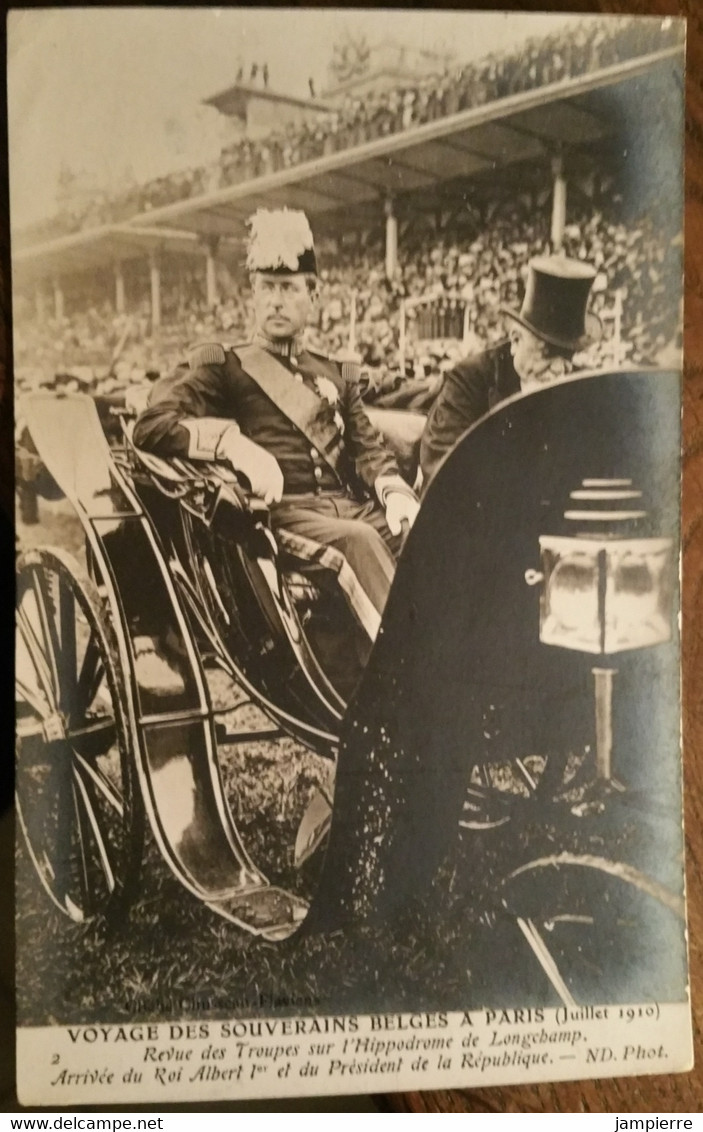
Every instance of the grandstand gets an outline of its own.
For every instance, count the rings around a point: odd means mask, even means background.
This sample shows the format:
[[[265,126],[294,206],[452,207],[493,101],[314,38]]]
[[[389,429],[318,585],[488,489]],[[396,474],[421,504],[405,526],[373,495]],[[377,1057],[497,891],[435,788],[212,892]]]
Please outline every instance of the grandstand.
[[[246,334],[248,313],[241,264],[245,218],[258,207],[301,207],[309,214],[320,246],[322,298],[314,343],[335,353],[353,346],[367,363],[417,374],[443,368],[472,340],[489,340],[499,334],[498,305],[518,301],[523,270],[530,256],[551,248],[591,260],[599,270],[595,302],[607,325],[601,355],[650,362],[676,333],[681,271],[680,220],[681,178],[677,164],[662,161],[659,143],[678,155],[681,123],[643,121],[642,106],[660,104],[658,94],[680,68],[683,46],[675,21],[588,20],[575,23],[567,34],[529,42],[518,53],[494,55],[479,63],[391,88],[311,109],[310,118],[296,116],[283,128],[227,146],[217,167],[160,179],[104,204],[99,215],[59,217],[47,228],[13,234],[16,374],[24,386],[47,378],[47,372],[89,364],[123,385],[141,371],[166,368],[190,340],[213,336],[236,340]],[[423,331],[439,324],[452,335]],[[427,338],[441,340],[441,350],[433,352]],[[422,314],[435,301],[445,311]]]

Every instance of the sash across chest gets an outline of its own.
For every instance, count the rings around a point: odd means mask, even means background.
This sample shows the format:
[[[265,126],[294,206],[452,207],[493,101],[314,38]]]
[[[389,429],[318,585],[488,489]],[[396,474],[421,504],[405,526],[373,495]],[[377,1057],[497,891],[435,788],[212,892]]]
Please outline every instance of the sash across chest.
[[[339,430],[335,424],[327,401],[305,385],[294,380],[289,370],[273,355],[255,344],[238,348],[237,353],[241,366],[262,391],[305,437],[337,474],[341,451],[341,438]]]

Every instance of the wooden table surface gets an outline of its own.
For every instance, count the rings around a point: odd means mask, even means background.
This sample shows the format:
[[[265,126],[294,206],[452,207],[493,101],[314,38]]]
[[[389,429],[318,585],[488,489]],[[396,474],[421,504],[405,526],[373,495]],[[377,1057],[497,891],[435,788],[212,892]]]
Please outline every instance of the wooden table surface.
[[[391,1112],[698,1112],[703,1111],[703,756],[703,60],[703,5],[702,0],[633,2],[582,2],[576,3],[511,3],[504,6],[525,11],[556,11],[687,16],[688,22],[686,100],[685,297],[683,459],[683,618],[685,805],[690,966],[697,1067],[690,1074],[595,1080],[581,1082],[384,1095],[378,1103]],[[494,5],[475,4],[470,7],[483,9]]]
[[[701,250],[703,246],[703,7],[700,0],[652,0],[648,3],[582,0],[556,5],[537,1],[503,5],[518,10],[636,14],[685,15],[689,19],[687,48],[685,329],[683,546],[684,552],[683,623],[684,689],[685,801],[691,978],[697,1067],[691,1074],[598,1080],[544,1085],[392,1094],[377,1098],[378,1106],[390,1112],[666,1112],[703,1111],[703,1042],[700,1035],[703,1018],[703,902],[701,886],[703,863],[703,738],[703,632],[701,614],[703,595],[703,288]],[[10,508],[9,445],[0,444],[0,482],[3,486],[0,505]],[[496,5],[478,3],[470,7],[482,10]],[[3,428],[3,442],[9,435]]]

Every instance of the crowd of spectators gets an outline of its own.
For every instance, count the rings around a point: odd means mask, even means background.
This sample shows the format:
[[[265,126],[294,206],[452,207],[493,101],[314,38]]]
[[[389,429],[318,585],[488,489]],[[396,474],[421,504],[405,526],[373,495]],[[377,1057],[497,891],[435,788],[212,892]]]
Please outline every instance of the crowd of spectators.
[[[258,144],[245,139],[222,151],[222,185],[230,184],[272,172],[526,91],[604,68],[674,43],[680,34],[673,22],[663,36],[660,21],[590,21],[546,37],[530,39],[511,53],[492,53],[480,61],[416,80],[412,84],[388,90],[364,92],[363,97],[345,96],[340,106],[323,116],[311,116],[308,120],[271,134]]]
[[[402,230],[399,268],[391,280],[385,274],[382,233],[365,232],[352,247],[333,241],[320,245],[320,296],[317,319],[309,331],[309,344],[334,356],[347,355],[351,348],[380,383],[439,374],[468,351],[494,341],[504,333],[500,305],[519,306],[529,258],[550,251],[547,210],[537,210],[532,199],[508,194],[491,206],[491,213],[462,224],[449,212],[442,223],[436,216],[417,217]],[[125,315],[116,315],[108,298],[61,319],[38,320],[29,303],[15,308],[14,362],[19,391],[55,381],[55,374],[71,375],[88,388],[122,389],[158,372],[167,372],[195,341],[217,340],[234,343],[246,341],[251,327],[247,280],[233,272],[218,304],[210,309],[204,300],[202,280],[163,282],[163,326],[154,334],[146,296]],[[598,273],[593,289],[592,310],[602,318],[603,334],[587,360],[594,365],[616,360],[614,309],[618,292],[622,305],[620,360],[636,364],[656,362],[680,330],[681,242],[676,232],[668,232],[649,214],[628,224],[618,217],[615,196],[608,211],[599,206],[570,217],[564,235],[564,253],[594,264]],[[402,367],[399,355],[402,300],[408,299],[405,324],[406,347]],[[468,315],[468,342],[463,334],[465,307]],[[354,307],[354,334],[349,335]]]
[[[62,214],[43,226],[35,226],[30,237],[35,240],[112,222],[119,222],[170,203],[270,173],[494,101],[606,67],[680,42],[682,30],[676,21],[609,18],[584,20],[546,37],[532,38],[511,52],[493,53],[475,63],[465,64],[397,88],[366,92],[360,98],[349,94],[327,110],[312,111],[306,119],[273,131],[257,141],[246,137],[224,148],[217,163],[161,177],[113,197],[105,192],[81,210]]]
[[[548,222],[524,214],[515,204],[496,215],[490,225],[464,244],[446,233],[434,243],[409,249],[394,280],[385,280],[380,259],[367,253],[346,263],[341,261],[322,275],[323,295],[318,324],[311,337],[322,348],[341,353],[349,346],[350,292],[355,291],[355,348],[366,364],[383,369],[396,369],[400,334],[400,303],[403,298],[411,299],[406,308],[406,367],[415,376],[445,369],[465,353],[499,339],[505,332],[500,306],[520,306],[528,260],[550,251]],[[652,364],[676,334],[681,314],[675,297],[681,292],[681,238],[661,235],[648,215],[631,227],[608,220],[600,211],[568,223],[564,238],[563,253],[591,263],[598,269],[590,308],[601,322],[601,334],[585,360],[594,367],[617,360],[640,364]],[[617,301],[621,302],[620,341],[615,342]],[[464,305],[468,315],[468,342],[462,339]],[[447,326],[455,331],[450,339],[444,335]],[[414,305],[420,296],[428,306]],[[425,335],[434,322],[434,334]],[[432,317],[420,317],[429,309]]]

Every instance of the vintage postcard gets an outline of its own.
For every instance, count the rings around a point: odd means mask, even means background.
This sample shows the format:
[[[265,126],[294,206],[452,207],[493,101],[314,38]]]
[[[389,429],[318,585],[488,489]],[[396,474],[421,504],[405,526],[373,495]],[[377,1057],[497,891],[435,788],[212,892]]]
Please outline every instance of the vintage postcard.
[[[9,111],[18,550],[16,676],[18,1091],[23,1104],[58,1106],[392,1091],[686,1071],[692,1060],[684,895],[679,685],[679,442],[682,316],[683,20],[424,11],[84,9],[19,10],[9,14]]]

